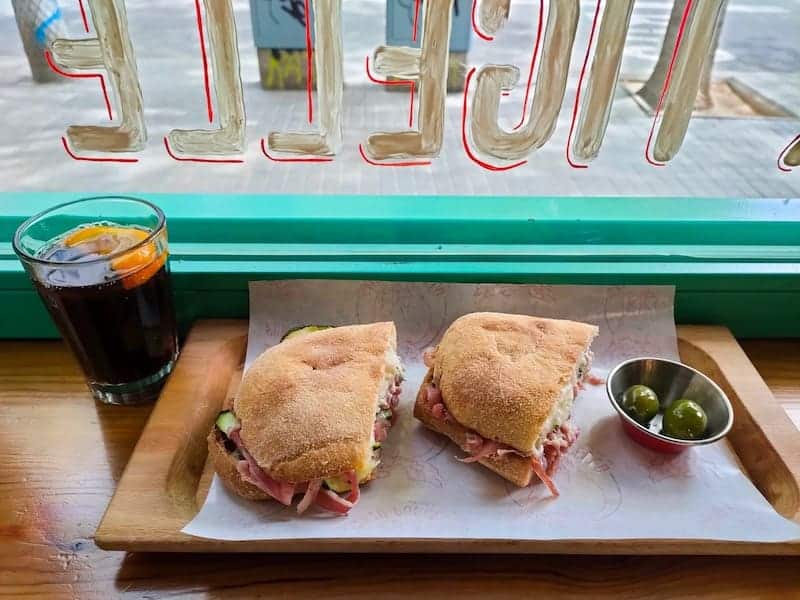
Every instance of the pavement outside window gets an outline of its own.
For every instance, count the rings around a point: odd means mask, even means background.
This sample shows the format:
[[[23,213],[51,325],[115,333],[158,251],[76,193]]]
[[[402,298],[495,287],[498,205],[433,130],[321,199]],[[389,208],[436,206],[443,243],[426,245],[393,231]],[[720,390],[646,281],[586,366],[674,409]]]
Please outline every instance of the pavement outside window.
[[[800,130],[800,23],[800,0],[730,0],[712,73],[720,111],[743,94],[751,100],[728,114],[693,119],[680,154],[665,168],[657,169],[645,163],[644,150],[651,119],[620,83],[605,142],[596,161],[587,170],[571,170],[564,157],[574,94],[596,2],[584,0],[567,94],[553,138],[531,155],[527,165],[504,174],[488,173],[468,160],[461,143],[461,93],[448,95],[444,149],[431,167],[403,169],[373,168],[362,161],[357,148],[370,132],[406,128],[409,99],[403,93],[390,93],[366,80],[363,58],[384,42],[385,0],[365,0],[345,4],[343,13],[345,58],[344,147],[333,163],[300,166],[270,163],[260,154],[259,141],[271,131],[307,128],[305,91],[265,91],[260,86],[257,52],[253,42],[248,1],[234,0],[248,120],[246,162],[242,165],[201,165],[173,162],[164,151],[161,138],[172,128],[206,127],[202,72],[193,3],[161,0],[127,0],[126,5],[141,78],[149,140],[136,165],[81,164],[79,168],[64,152],[59,140],[68,124],[103,124],[107,119],[98,87],[92,81],[71,81],[42,85],[33,83],[10,5],[0,6],[0,99],[5,121],[0,153],[5,188],[11,191],[224,192],[337,194],[341,193],[382,194],[619,195],[725,197],[800,197],[800,177],[778,170],[775,159]],[[491,63],[519,65],[525,81],[537,23],[538,0],[513,0],[510,20],[491,44],[474,37],[466,60],[471,67]],[[643,81],[650,75],[658,55],[673,3],[664,0],[637,1],[620,76],[627,81]],[[501,123],[509,129],[519,119],[523,90],[520,86],[501,102]],[[77,0],[60,2],[72,36],[83,37]],[[764,106],[776,107],[777,115],[757,115]]]

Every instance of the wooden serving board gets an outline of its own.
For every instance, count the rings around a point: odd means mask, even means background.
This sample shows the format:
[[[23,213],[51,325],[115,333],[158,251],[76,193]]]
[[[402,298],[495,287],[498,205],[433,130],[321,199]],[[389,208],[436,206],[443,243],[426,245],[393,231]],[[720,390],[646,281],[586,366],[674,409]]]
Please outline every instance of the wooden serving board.
[[[147,423],[94,537],[99,547],[110,550],[184,552],[396,552],[640,554],[800,554],[800,543],[721,542],[698,540],[570,540],[556,541],[482,540],[478,543],[467,540],[406,539],[401,540],[351,539],[310,540],[218,541],[191,537],[180,532],[202,506],[213,473],[207,462],[206,434],[225,399],[234,396],[240,380],[247,341],[247,321],[211,320],[196,323],[189,335],[177,365]],[[679,326],[678,330],[680,359],[714,379],[728,395],[735,412],[734,427],[726,439],[740,459],[743,470],[780,514],[796,520],[800,519],[800,435],[729,331],[725,327]]]

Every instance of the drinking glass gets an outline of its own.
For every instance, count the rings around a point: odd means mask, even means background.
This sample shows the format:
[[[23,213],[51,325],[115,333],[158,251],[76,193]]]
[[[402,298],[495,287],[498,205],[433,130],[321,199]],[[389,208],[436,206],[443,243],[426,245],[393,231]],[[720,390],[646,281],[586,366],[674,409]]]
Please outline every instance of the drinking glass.
[[[176,324],[169,271],[166,221],[162,210],[147,201],[126,197],[97,197],[78,200],[54,207],[30,218],[19,227],[14,237],[13,246],[56,325],[82,367],[91,393],[99,401],[110,404],[140,404],[156,398],[178,355]]]

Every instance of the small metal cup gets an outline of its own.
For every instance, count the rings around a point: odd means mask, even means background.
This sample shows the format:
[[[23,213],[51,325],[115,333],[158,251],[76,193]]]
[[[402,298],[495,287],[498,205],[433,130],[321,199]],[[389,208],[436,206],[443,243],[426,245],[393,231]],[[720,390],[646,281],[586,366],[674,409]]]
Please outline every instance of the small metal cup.
[[[638,443],[654,450],[667,453],[679,453],[690,447],[713,443],[723,438],[731,429],[733,422],[733,412],[731,404],[724,392],[710,379],[698,371],[679,362],[651,357],[629,359],[615,367],[608,376],[606,386],[607,393],[612,405],[617,412],[626,433]],[[662,411],[674,401],[681,398],[686,398],[697,402],[707,414],[708,422],[705,438],[696,440],[680,440],[660,433],[663,415],[661,411],[648,425],[641,425],[625,412],[621,400],[626,389],[639,383],[652,389],[658,396]]]

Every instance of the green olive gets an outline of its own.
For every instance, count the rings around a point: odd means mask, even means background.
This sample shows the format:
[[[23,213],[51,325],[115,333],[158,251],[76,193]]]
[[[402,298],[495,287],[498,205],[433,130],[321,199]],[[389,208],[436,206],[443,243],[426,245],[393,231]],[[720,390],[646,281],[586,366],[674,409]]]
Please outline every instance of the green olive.
[[[659,407],[659,400],[655,392],[649,387],[642,385],[634,385],[625,390],[623,397],[623,408],[628,415],[642,425],[647,425],[654,416],[658,413]]]
[[[662,433],[670,437],[687,440],[693,440],[700,439],[706,431],[708,419],[705,411],[698,403],[687,399],[677,399],[665,410],[662,425]]]

